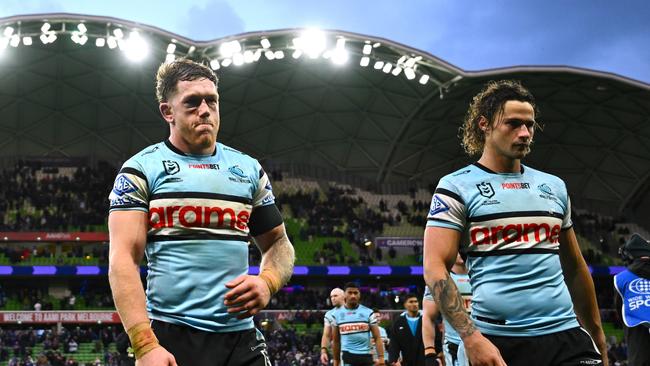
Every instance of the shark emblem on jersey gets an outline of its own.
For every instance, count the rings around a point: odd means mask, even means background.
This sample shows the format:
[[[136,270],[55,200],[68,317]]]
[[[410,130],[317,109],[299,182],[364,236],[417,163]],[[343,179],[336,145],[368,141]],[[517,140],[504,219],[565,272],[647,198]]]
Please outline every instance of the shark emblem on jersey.
[[[124,174],[120,174],[117,178],[115,182],[112,190],[116,195],[121,196],[136,191],[136,187],[134,183],[129,180]]]
[[[429,216],[433,216],[439,213],[444,212],[449,210],[449,206],[439,197],[436,195],[434,195],[432,200],[431,207],[429,212]]]
[[[491,184],[487,182],[480,182],[482,183],[476,185],[479,191],[480,195],[489,198],[493,197],[495,194],[495,192]]]
[[[180,171],[180,167],[178,163],[179,162],[168,160],[163,160],[162,162],[166,173],[169,175],[173,175],[179,172]]]
[[[233,166],[228,169],[230,173],[240,178],[247,178],[243,171],[239,166],[235,165],[236,166]]]
[[[544,183],[538,186],[538,188],[539,190],[548,195],[552,195],[553,194],[551,188],[545,183]]]

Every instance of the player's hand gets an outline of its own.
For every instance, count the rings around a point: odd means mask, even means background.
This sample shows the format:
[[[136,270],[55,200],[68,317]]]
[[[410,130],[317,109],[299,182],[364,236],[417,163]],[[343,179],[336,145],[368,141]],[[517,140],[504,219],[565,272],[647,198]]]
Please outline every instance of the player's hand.
[[[226,287],[232,290],[226,293],[224,303],[228,308],[227,313],[242,313],[237,316],[238,319],[248,318],[260,312],[260,310],[264,309],[269,302],[271,297],[271,293],[267,284],[263,279],[258,276],[242,275],[227,283]]]
[[[178,366],[174,357],[174,356],[161,346],[154,349],[148,352],[143,356],[135,361],[135,366]]]
[[[479,332],[475,331],[472,335],[465,337],[463,340],[467,356],[472,366],[507,366],[496,346],[493,344]]]
[[[392,366],[401,366],[401,362],[398,360],[394,362],[393,361]]]
[[[330,364],[329,363],[329,357],[327,353],[328,352],[321,352],[320,359],[321,364],[326,365]]]
[[[376,360],[375,361],[375,365],[380,366],[385,366],[385,360],[383,359],[378,359]]]

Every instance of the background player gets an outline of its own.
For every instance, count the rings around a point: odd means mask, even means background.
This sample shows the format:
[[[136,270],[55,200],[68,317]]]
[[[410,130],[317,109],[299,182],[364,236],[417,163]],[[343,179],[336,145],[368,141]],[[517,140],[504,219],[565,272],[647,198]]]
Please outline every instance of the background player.
[[[339,308],[344,304],[345,300],[345,295],[344,291],[340,288],[333,288],[330,293],[330,301],[333,307],[333,308],[326,312],[324,316],[324,323],[323,332],[321,340],[321,353],[320,360],[322,364],[327,365],[329,361],[328,351],[329,349],[332,336],[332,331],[331,326],[333,322],[333,312]]]
[[[158,68],[156,90],[160,112],[170,128],[169,140],[148,147],[125,162],[115,181],[110,197],[109,231],[110,237],[109,279],[116,307],[127,331],[139,365],[209,365],[265,365],[269,362],[263,337],[254,327],[252,317],[267,305],[272,294],[280,289],[291,277],[295,253],[286,235],[282,218],[275,204],[269,179],[257,161],[238,151],[216,142],[220,122],[216,75],[209,68],[189,60],[179,59]],[[259,276],[248,276],[248,247],[249,234],[263,253]],[[140,275],[140,265],[144,253],[148,262],[146,302]]]
[[[559,178],[522,165],[521,160],[529,153],[535,131],[538,127],[534,96],[520,84],[512,81],[489,82],[472,100],[462,130],[464,147],[469,154],[482,154],[479,161],[441,178],[433,197],[425,234],[425,279],[440,310],[460,335],[472,365],[535,365],[584,364],[599,365],[601,358],[606,361],[606,347],[592,281],[572,227],[570,202],[564,182]],[[460,250],[466,252],[473,293],[471,320],[463,306],[463,299],[448,272]]]
[[[388,334],[385,328],[380,325],[381,319],[381,312],[377,309],[373,309],[373,315],[377,322],[381,338],[383,343],[384,355],[384,361],[387,365],[389,359],[388,354],[388,348],[390,341]],[[374,342],[374,338],[372,338],[373,342],[374,348],[373,356],[376,364],[380,363],[377,357],[379,353],[375,343]]]

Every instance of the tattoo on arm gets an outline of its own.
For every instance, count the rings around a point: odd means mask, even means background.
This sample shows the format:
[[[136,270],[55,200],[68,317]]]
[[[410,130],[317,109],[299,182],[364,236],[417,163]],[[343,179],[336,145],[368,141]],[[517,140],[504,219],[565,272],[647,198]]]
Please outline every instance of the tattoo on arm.
[[[280,276],[281,281],[284,285],[289,281],[293,273],[295,258],[294,248],[285,234],[284,236],[275,242],[267,251],[263,253],[260,271],[264,268],[273,268]]]
[[[469,317],[464,307],[464,302],[456,285],[447,272],[446,278],[435,282],[429,285],[432,294],[441,311],[447,320],[459,334],[463,338],[474,333],[476,329],[472,321]]]

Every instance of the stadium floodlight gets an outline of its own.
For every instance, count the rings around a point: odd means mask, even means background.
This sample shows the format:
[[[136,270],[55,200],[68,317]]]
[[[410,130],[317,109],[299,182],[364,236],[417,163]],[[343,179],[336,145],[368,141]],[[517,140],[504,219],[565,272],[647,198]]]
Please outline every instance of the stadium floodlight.
[[[221,67],[218,59],[212,59],[210,62],[210,66],[213,70],[217,70]]]
[[[123,32],[120,28],[117,28],[113,30],[113,32],[114,36],[118,39],[122,39],[124,37],[124,33]]]
[[[50,30],[51,26],[51,24],[47,22],[43,23],[43,24],[41,28],[40,28],[42,33],[46,33]]]
[[[365,55],[370,55],[372,50],[372,46],[369,44],[367,44],[363,46],[362,54],[363,53]]]
[[[331,55],[332,55],[332,51],[328,50],[327,50],[323,52],[321,56],[325,59],[330,59]]]
[[[22,38],[23,44],[26,46],[31,46],[33,43],[32,37],[28,36]]]
[[[294,45],[297,49],[301,50],[308,55],[312,59],[318,58],[321,54],[326,49],[327,45],[327,41],[326,36],[324,32],[318,29],[307,29],[298,37],[293,40]]]
[[[170,63],[174,61],[176,56],[172,53],[170,53],[166,55],[165,60],[166,63]]]
[[[374,65],[374,69],[378,70],[383,68],[384,64],[384,62],[382,61],[376,61]]]
[[[242,49],[241,45],[238,40],[233,40],[235,41],[225,42],[219,46],[219,50],[220,54],[224,57],[227,58],[231,57],[236,53],[240,53]]]
[[[244,61],[244,57],[243,54],[238,52],[233,55],[233,63],[235,66],[239,66],[243,65]]]
[[[296,50],[292,53],[292,57],[295,59],[296,59],[300,58],[303,52],[300,50]]]
[[[169,43],[167,47],[166,52],[169,54],[173,54],[175,52],[176,48],[176,44],[174,43]]]
[[[117,39],[114,37],[113,36],[109,36],[107,39],[107,43],[109,48],[112,49],[116,48],[118,45]]]
[[[10,26],[9,26],[5,28],[3,32],[4,36],[8,38],[12,36],[14,31],[14,28]]]
[[[383,72],[388,74],[388,72],[389,74],[392,68],[392,64],[387,62],[382,69]]]
[[[146,40],[141,36],[139,32],[134,30],[135,31],[130,32],[129,37],[124,43],[123,51],[125,52],[126,57],[132,61],[138,62],[145,59],[149,52],[149,46]]]
[[[81,45],[84,45],[87,41],[88,40],[88,36],[84,34],[82,34],[79,38],[79,42],[77,42]]]
[[[367,67],[369,65],[370,59],[369,57],[365,56],[361,58],[360,62],[360,66],[365,67]]]
[[[18,47],[18,46],[20,43],[20,37],[16,34],[15,34],[11,36],[9,43],[13,48]]]
[[[99,38],[97,38],[95,42],[96,47],[104,47],[106,43],[106,39],[101,37]]]
[[[252,50],[246,50],[243,54],[245,64],[246,63],[252,63],[254,60],[254,54]]]
[[[397,64],[400,65],[405,64],[403,63],[407,60],[407,56],[405,55],[402,56],[398,59]]]
[[[221,64],[223,67],[227,67],[231,65],[232,63],[232,59],[228,58],[227,58],[223,60],[222,60]]]
[[[373,48],[377,48],[381,46],[381,43],[377,42],[373,44]]]
[[[39,38],[40,40],[43,44],[47,44],[48,42],[48,35],[46,34],[41,34]]]
[[[274,54],[276,59],[283,59],[285,56],[283,51],[282,50],[278,50],[277,52],[276,50]]]
[[[9,41],[9,39],[8,38],[0,37],[0,51],[1,51],[7,48]]]
[[[87,28],[84,23],[79,23],[77,27],[79,33],[83,34],[87,32]]]
[[[75,31],[73,32],[72,33],[71,40],[76,43],[82,45],[83,45],[87,42],[88,38],[88,36],[82,33]]]
[[[342,65],[346,63],[348,61],[349,57],[349,53],[343,48],[339,48],[337,47],[332,53],[332,62],[337,65]]]
[[[257,49],[254,54],[253,59],[254,62],[260,61],[259,60],[262,54],[262,50],[261,49]]]
[[[264,53],[265,57],[269,60],[274,60],[275,58],[275,53],[273,51],[269,50]]]
[[[266,38],[262,38],[264,39],[261,39],[260,43],[264,49],[266,49],[270,48],[271,44],[269,40]]]
[[[414,79],[416,77],[415,72],[412,68],[405,68],[404,71],[406,77],[410,80]]]
[[[392,72],[392,75],[397,76],[401,73],[402,69],[402,68],[398,66],[394,68]]]
[[[428,77],[430,76],[425,74],[419,79],[419,83],[423,85],[424,85],[428,82],[430,77]]]

